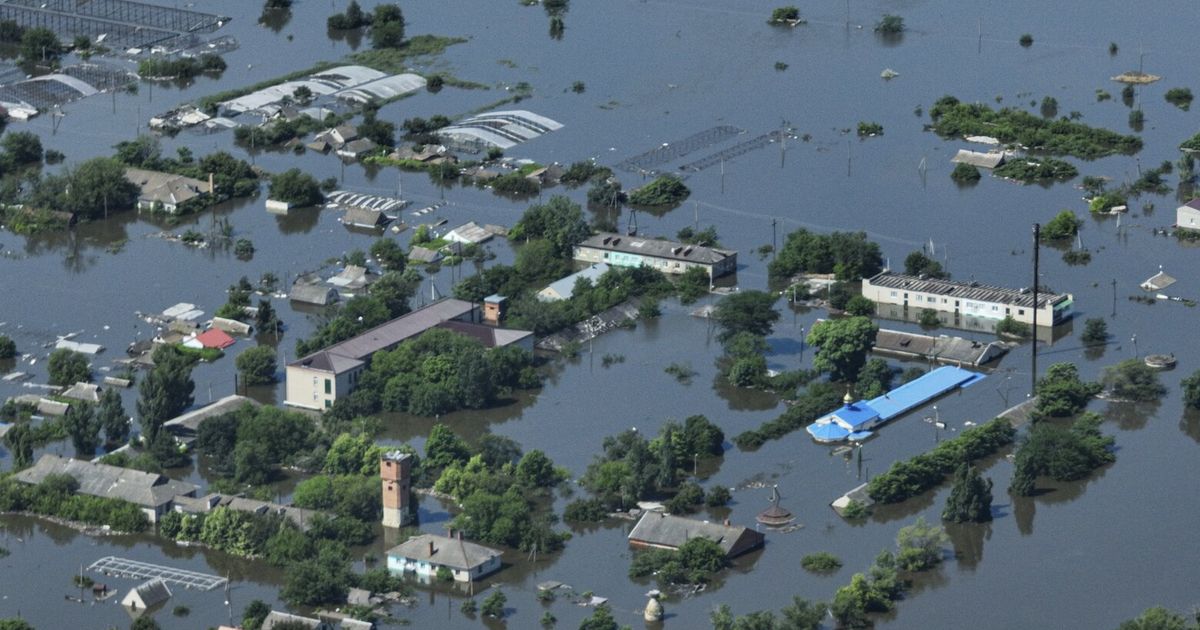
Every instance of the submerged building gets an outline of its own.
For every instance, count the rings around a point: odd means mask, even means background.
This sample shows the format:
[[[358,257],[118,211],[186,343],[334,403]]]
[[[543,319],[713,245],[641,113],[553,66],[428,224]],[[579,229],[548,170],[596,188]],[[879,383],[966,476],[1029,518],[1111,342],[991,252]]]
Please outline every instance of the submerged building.
[[[737,252],[704,246],[611,233],[600,233],[587,239],[574,248],[574,259],[586,263],[605,263],[611,266],[630,267],[647,266],[668,274],[684,274],[689,268],[698,267],[704,269],[711,279],[735,272],[737,267]]]
[[[1021,323],[1032,324],[1035,308],[1038,314],[1037,325],[1042,326],[1054,326],[1064,322],[1072,317],[1073,295],[1039,291],[1035,306],[1033,291],[1027,288],[1015,289],[988,285],[973,281],[967,282],[930,278],[884,271],[871,278],[863,280],[861,294],[877,304],[899,306],[906,310],[929,309],[940,312],[952,313],[956,317],[973,317],[998,320],[1010,317]]]
[[[564,126],[555,120],[524,110],[489,112],[469,117],[439,130],[437,134],[446,141],[448,146],[477,151],[490,148],[509,149],[523,142],[537,138],[546,133],[560,129]]]

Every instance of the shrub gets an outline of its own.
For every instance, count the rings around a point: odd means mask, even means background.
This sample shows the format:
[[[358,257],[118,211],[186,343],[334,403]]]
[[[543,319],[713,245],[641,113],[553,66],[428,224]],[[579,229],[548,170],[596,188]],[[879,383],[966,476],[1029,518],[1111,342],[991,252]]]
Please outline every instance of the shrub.
[[[1182,88],[1173,88],[1168,90],[1165,95],[1165,100],[1170,103],[1183,110],[1188,110],[1193,99],[1193,94],[1189,88],[1184,87]]]
[[[1019,39],[1019,44],[1023,47],[1029,48],[1033,43],[1033,38],[1031,34],[1026,33],[1022,35]]]
[[[1126,360],[1105,369],[1102,381],[1106,387],[1117,399],[1145,402],[1156,400],[1166,393],[1166,389],[1159,381],[1158,372],[1145,364],[1142,360],[1134,358]]]
[[[797,7],[788,5],[775,8],[772,12],[769,24],[781,24],[800,20],[800,11]]]
[[[876,24],[874,31],[886,35],[894,35],[902,33],[905,30],[904,19],[900,16],[889,14],[884,14],[881,18],[880,22]]]
[[[996,332],[1001,335],[1006,335],[1024,338],[1029,336],[1031,332],[1029,325],[1016,320],[1011,316],[1007,316],[996,324]]]
[[[879,135],[883,135],[883,126],[879,123],[867,121],[860,121],[857,126],[857,135],[861,137],[866,137]]]
[[[950,176],[954,181],[962,183],[974,182],[981,179],[981,172],[976,166],[969,164],[959,162],[954,168]]]
[[[11,338],[5,335],[0,335],[0,359],[9,359],[16,356],[16,344]]]
[[[832,554],[825,552],[818,552],[803,557],[801,561],[801,566],[806,570],[817,573],[829,573],[841,568],[842,564],[841,560]]]
[[[933,449],[908,460],[894,463],[888,471],[870,480],[867,491],[872,500],[882,503],[897,503],[918,495],[941,484],[961,461],[974,461],[992,454],[1014,441],[1016,431],[1007,420],[997,418],[987,423],[965,430],[956,437],[942,442]]]

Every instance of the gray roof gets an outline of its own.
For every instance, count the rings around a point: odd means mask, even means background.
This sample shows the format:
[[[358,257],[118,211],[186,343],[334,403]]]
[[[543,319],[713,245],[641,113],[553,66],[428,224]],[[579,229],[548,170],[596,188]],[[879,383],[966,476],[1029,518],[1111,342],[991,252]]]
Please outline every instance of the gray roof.
[[[588,247],[601,250],[619,252],[672,260],[685,261],[710,265],[718,263],[731,256],[737,255],[734,251],[676,242],[610,233],[600,233],[589,238],[582,242],[579,247]]]
[[[1148,291],[1165,289],[1176,282],[1175,278],[1166,274],[1160,268],[1160,271],[1140,284],[1142,289]]]
[[[442,256],[440,252],[419,246],[412,247],[408,256],[409,259],[425,263],[432,263],[441,260]]]
[[[365,138],[360,138],[348,142],[338,150],[338,154],[348,154],[356,156],[369,152],[376,149],[378,145],[372,140]]]
[[[421,334],[443,322],[461,317],[472,312],[475,307],[473,303],[452,298],[446,298],[430,304],[364,332],[350,339],[340,342],[288,365],[302,365],[311,368],[339,372],[354,367],[378,351],[392,347],[406,340]]]
[[[125,178],[140,188],[140,199],[149,202],[160,202],[166,204],[178,204],[208,192],[208,182],[175,174],[134,168],[125,168]]]
[[[878,352],[934,358],[945,361],[975,365],[986,363],[1006,353],[1008,349],[1005,345],[997,342],[980,342],[958,337],[942,335],[937,337],[926,335],[886,329],[879,329],[873,349]]]
[[[1184,203],[1182,207],[1187,207],[1193,209],[1200,210],[1200,198],[1196,198]]]
[[[90,403],[99,403],[99,398],[98,387],[95,383],[77,382],[73,386],[62,393],[61,396],[63,397]]]
[[[519,342],[529,337],[533,336],[533,332],[523,330],[503,328],[482,324],[451,320],[440,323],[437,327],[446,329],[459,334],[473,338],[488,348],[503,347]]]
[[[428,562],[457,570],[469,570],[484,564],[493,558],[502,555],[501,551],[459,539],[430,534],[422,534],[411,538],[388,551],[388,555]],[[429,553],[432,545],[433,553]]]
[[[17,479],[26,483],[39,483],[52,474],[66,474],[75,478],[80,484],[79,492],[95,496],[123,499],[145,507],[155,507],[169,502],[177,495],[193,495],[197,489],[196,485],[171,479],[167,476],[47,454],[42,456],[34,466],[18,474]]]
[[[338,292],[329,286],[302,281],[297,281],[293,285],[288,299],[295,301],[323,306],[328,304],[337,300],[338,296]]]
[[[347,595],[347,603],[353,605],[359,605],[366,606],[370,605],[371,592],[367,590],[359,588],[350,588]]]
[[[246,405],[259,406],[259,402],[247,397],[238,395],[230,395],[207,405],[194,409],[164,423],[163,426],[173,433],[184,431],[195,433],[198,429],[201,423],[210,418],[234,412]]]
[[[321,628],[332,627],[318,619],[310,618],[285,612],[272,610],[263,621],[260,627],[263,630],[271,630],[278,625],[286,623],[296,624],[316,629]]]
[[[993,169],[1003,164],[1006,156],[1002,153],[991,153],[977,152],[966,150],[958,150],[957,154],[950,161],[954,163],[963,163],[979,167]]]
[[[215,507],[225,507],[233,510],[258,514],[279,514],[290,521],[303,531],[307,531],[314,517],[325,514],[321,511],[289,506],[242,497],[232,496],[220,496]]]
[[[473,221],[452,229],[445,236],[446,239],[453,241],[473,243],[482,243],[494,237],[493,233],[480,226]]]
[[[749,533],[760,539],[750,547],[761,544],[761,534],[740,526],[732,526],[685,518],[659,512],[646,512],[628,536],[629,541],[659,547],[677,548],[693,538],[702,537],[716,542],[727,555],[746,549],[735,549],[742,538]]]
[[[374,277],[368,270],[363,267],[352,265],[348,265],[344,270],[329,279],[327,283],[331,285],[352,290],[357,289],[361,289],[373,281]]]
[[[350,207],[342,218],[342,224],[363,227],[368,227],[372,228],[380,226],[387,221],[382,211],[356,207]]]
[[[581,278],[586,278],[594,283],[610,269],[609,265],[602,263],[598,263],[553,282],[537,293],[537,298],[542,301],[555,301],[569,299],[573,296],[573,290],[577,280]]]
[[[153,578],[139,585],[130,591],[122,601],[123,605],[129,605],[136,602],[130,600],[136,594],[137,599],[140,599],[140,606],[144,608],[149,608],[167,600],[171,597],[171,593],[165,583],[161,578]]]
[[[80,460],[66,458],[51,454],[44,454],[33,466],[18,473],[14,478],[24,483],[39,484],[52,474],[68,474],[79,482],[79,492],[88,495],[125,500],[143,507],[156,508],[170,502],[178,495],[192,496],[198,488],[193,484],[174,480],[162,475]]]
[[[895,273],[890,271],[884,271],[867,280],[872,286],[935,294],[953,298],[1024,307],[1033,307],[1033,294],[1031,290],[1006,288],[974,282],[965,282],[921,277]],[[1049,304],[1054,304],[1071,296],[1040,291],[1038,295],[1038,308],[1043,308]]]

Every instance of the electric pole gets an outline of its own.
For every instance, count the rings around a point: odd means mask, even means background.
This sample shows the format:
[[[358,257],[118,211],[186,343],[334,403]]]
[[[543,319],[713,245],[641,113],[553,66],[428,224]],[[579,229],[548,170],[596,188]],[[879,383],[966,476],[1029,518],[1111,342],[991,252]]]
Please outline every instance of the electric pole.
[[[1031,365],[1031,397],[1035,395],[1038,375],[1037,367],[1038,321],[1039,265],[1040,224],[1036,223],[1033,226],[1033,285],[1032,289],[1033,301],[1033,312],[1032,325],[1033,331]]]

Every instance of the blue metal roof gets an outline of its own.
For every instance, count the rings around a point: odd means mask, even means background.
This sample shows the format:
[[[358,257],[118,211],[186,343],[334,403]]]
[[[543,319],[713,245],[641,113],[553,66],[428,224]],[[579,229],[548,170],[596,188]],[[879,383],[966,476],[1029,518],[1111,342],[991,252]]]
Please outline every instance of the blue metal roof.
[[[857,430],[874,422],[880,418],[880,414],[866,402],[860,401],[844,405],[830,415],[836,417],[844,426],[848,426],[852,430]]]
[[[873,431],[857,431],[852,433],[848,436],[848,440],[857,442],[865,440],[873,435]]]
[[[538,298],[543,301],[553,301],[561,299],[570,299],[573,295],[573,290],[578,279],[586,278],[594,284],[609,270],[609,265],[605,263],[596,263],[582,270],[560,279],[548,285],[538,294]]]
[[[871,408],[878,412],[880,419],[886,421],[909,411],[955,388],[968,386],[986,377],[955,366],[944,366],[924,375],[865,403]]]
[[[851,433],[836,423],[814,423],[809,425],[806,429],[814,439],[824,442],[838,441],[843,440]]]

